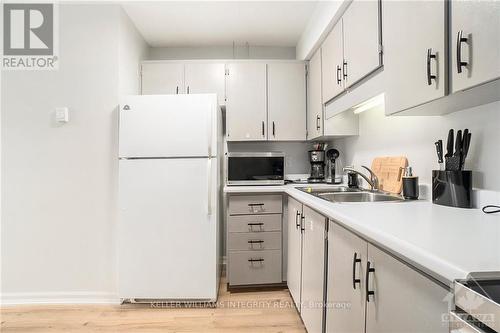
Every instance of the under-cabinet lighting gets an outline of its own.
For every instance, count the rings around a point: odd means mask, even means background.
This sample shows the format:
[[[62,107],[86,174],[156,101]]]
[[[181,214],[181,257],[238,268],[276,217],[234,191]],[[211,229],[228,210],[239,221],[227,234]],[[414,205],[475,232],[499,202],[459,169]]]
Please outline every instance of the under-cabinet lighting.
[[[384,94],[382,93],[363,102],[357,105],[352,108],[354,113],[357,114],[361,113],[368,110],[384,105]]]

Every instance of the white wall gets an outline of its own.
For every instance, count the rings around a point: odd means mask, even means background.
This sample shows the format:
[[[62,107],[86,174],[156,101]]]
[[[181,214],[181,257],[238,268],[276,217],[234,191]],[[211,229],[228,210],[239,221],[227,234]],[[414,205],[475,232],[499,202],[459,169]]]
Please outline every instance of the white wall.
[[[472,132],[472,141],[466,164],[466,168],[474,171],[473,178],[474,186],[478,188],[500,191],[500,173],[498,169],[500,162],[500,101],[443,116],[425,117],[411,116],[413,117],[399,116],[385,117],[383,108],[375,109],[359,114],[359,136],[334,140],[334,144],[344,156],[344,163],[348,165],[353,164],[357,166],[363,164],[370,166],[373,158],[377,156],[403,155],[407,156],[415,174],[420,177],[420,183],[431,184],[431,170],[438,168],[434,142],[441,138],[445,147],[447,134],[450,128],[457,130],[467,128]]]
[[[116,5],[86,5],[60,4],[60,62],[58,71],[26,71],[4,72],[2,79],[2,172],[1,295],[3,303],[36,302],[104,302],[116,299],[114,236],[117,183],[117,111],[119,91],[137,92],[136,63],[144,51],[137,52],[145,45],[135,36],[125,39],[120,33],[130,32],[131,27],[122,16],[121,8]],[[68,106],[70,111],[70,122],[61,126],[53,121],[53,111],[56,106]],[[133,50],[133,56],[119,60],[119,44]]]
[[[236,46],[233,50],[233,46],[205,46],[203,47],[152,47],[149,51],[149,60],[168,60],[191,59],[295,59],[295,47],[290,47],[246,46]]]
[[[119,68],[119,95],[136,94],[140,92],[140,61],[148,58],[149,52],[149,46],[138,31],[125,11],[121,9],[119,11],[119,35],[118,54],[119,60],[118,64]]]

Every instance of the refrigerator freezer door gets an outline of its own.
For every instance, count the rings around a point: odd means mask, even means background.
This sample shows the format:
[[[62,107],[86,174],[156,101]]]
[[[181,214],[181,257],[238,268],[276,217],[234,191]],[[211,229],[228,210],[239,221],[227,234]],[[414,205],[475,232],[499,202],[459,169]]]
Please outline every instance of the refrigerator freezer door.
[[[217,113],[218,107],[216,94],[186,94],[184,95],[141,95],[125,96],[120,103],[119,157],[124,158],[161,157],[203,157],[216,155],[217,139]]]
[[[217,159],[192,158],[188,159],[147,159],[119,160],[120,173],[118,243],[119,298],[185,300],[204,300],[215,301],[217,294],[218,267],[217,248],[219,222],[217,187]]]

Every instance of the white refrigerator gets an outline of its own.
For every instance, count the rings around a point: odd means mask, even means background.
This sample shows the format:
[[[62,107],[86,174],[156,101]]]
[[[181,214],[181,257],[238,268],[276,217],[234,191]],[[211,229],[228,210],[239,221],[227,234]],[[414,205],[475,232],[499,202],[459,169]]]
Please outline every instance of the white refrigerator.
[[[161,300],[172,301],[216,301],[220,276],[220,213],[221,147],[222,133],[221,114],[215,94],[187,94],[183,95],[137,95],[124,97],[120,104],[119,135],[119,206],[118,235],[118,295],[123,301],[148,302]]]

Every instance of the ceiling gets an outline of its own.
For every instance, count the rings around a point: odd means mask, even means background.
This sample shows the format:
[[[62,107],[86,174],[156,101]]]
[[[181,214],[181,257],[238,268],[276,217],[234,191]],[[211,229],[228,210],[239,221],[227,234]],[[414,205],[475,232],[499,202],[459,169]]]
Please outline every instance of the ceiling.
[[[164,1],[160,2],[122,2],[123,7],[147,42],[153,47],[164,47],[217,46],[232,45],[233,41],[238,45],[248,43],[253,46],[295,46],[306,26],[318,1],[175,1]]]

